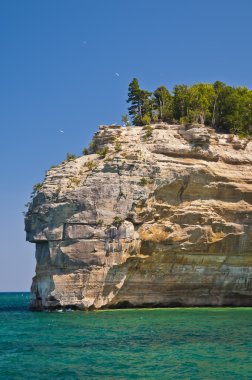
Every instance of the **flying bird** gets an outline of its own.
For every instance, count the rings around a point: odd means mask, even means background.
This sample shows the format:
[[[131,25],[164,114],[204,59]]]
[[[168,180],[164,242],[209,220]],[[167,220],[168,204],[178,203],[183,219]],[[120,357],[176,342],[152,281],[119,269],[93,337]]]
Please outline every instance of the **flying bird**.
[[[64,131],[60,129],[59,131],[60,133],[64,133]]]
[[[120,76],[119,73],[116,72],[115,74],[118,78]]]

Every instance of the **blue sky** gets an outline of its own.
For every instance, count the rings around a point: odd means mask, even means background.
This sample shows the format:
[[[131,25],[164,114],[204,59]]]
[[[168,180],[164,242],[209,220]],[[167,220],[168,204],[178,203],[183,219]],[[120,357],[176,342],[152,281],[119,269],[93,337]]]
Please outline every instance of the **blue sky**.
[[[25,242],[22,212],[31,192],[33,184],[42,181],[46,169],[62,161],[68,152],[79,154],[90,140],[98,125],[119,122],[122,114],[127,112],[126,102],[128,86],[133,77],[139,78],[140,86],[151,91],[163,84],[171,90],[174,84],[202,82],[224,81],[232,85],[244,85],[252,88],[252,76],[251,23],[252,1],[198,0],[95,0],[0,0],[0,119],[1,225],[0,272],[0,291],[29,290],[35,266],[34,256],[35,246]]]

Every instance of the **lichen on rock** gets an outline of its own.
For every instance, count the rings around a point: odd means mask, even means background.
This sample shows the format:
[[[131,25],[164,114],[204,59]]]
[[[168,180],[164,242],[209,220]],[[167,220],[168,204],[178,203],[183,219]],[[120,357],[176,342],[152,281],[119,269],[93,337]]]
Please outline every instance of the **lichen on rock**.
[[[101,308],[157,306],[252,305],[252,143],[226,134],[218,134],[203,125],[171,125],[161,123],[152,125],[152,133],[146,137],[145,127],[102,126],[94,137],[89,154],[63,163],[49,170],[41,187],[32,202],[26,215],[25,226],[28,240],[36,244],[36,273],[32,285],[31,308],[39,310],[71,307],[81,309],[97,309]]]

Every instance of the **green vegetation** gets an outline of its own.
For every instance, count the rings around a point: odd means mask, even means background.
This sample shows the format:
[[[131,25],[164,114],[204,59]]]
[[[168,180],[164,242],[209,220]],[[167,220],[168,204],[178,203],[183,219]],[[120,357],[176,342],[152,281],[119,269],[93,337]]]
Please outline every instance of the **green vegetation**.
[[[97,227],[98,226],[102,226],[104,223],[103,219],[98,219],[96,222]]]
[[[34,198],[37,194],[42,188],[43,184],[41,183],[38,183],[34,184],[32,192],[30,196],[30,198],[31,200],[25,204],[25,206],[28,210],[28,211],[24,211],[23,214],[25,217],[28,214],[30,207],[31,209],[32,203]]]
[[[66,157],[66,161],[74,161],[77,157],[75,154],[67,153]]]
[[[154,91],[153,96],[153,103],[154,115],[157,119],[164,120],[171,120],[173,117],[173,100],[171,95],[165,86],[160,86]]]
[[[92,160],[90,160],[86,162],[85,165],[89,170],[92,170],[96,168],[97,167],[97,163],[96,163]]]
[[[111,156],[109,156],[105,158],[104,162],[109,162],[113,160],[113,157]]]
[[[152,120],[150,115],[146,114],[142,117],[142,121],[143,125],[147,125],[151,123],[151,119]]]
[[[83,152],[82,150],[83,155],[88,155],[89,153],[89,152],[88,148],[83,148]]]
[[[124,126],[130,126],[130,122],[127,114],[123,115],[122,116],[122,122]]]
[[[123,219],[117,216],[115,217],[114,217],[112,225],[116,225],[114,226],[118,227],[123,223]]]
[[[127,102],[131,104],[128,110],[134,124],[137,125],[137,124],[142,125],[143,123],[143,117],[148,114],[151,118],[151,109],[150,104],[151,100],[150,99],[151,93],[145,90],[140,89],[138,81],[135,77],[129,85],[128,95],[128,99]]]
[[[93,138],[89,145],[89,148],[92,153],[95,153],[96,147],[97,149],[97,144],[95,140]]]
[[[113,135],[107,137],[107,141],[108,143],[112,143],[116,140],[116,136],[111,136]]]
[[[145,133],[144,138],[147,139],[151,137],[152,135],[153,129],[154,128],[149,125],[144,125],[143,130],[144,128]]]
[[[144,177],[142,177],[140,181],[140,185],[144,187],[145,186],[148,184],[148,180]]]
[[[36,183],[33,187],[33,194],[35,194],[40,191],[42,187],[42,183]]]
[[[121,142],[117,140],[115,143],[115,150],[116,152],[120,152],[122,150],[122,146]]]
[[[134,125],[144,125],[153,122],[163,121],[170,123],[201,123],[214,128],[219,131],[238,134],[242,137],[252,135],[252,90],[245,87],[233,87],[219,81],[212,84],[208,83],[199,83],[189,86],[183,84],[174,86],[172,94],[163,86],[158,87],[153,93],[141,89],[137,78],[134,78],[129,85],[128,96],[127,102],[130,103],[128,110]]]
[[[98,154],[100,158],[105,158],[108,152],[109,152],[109,148],[107,147],[103,147],[103,148],[98,150],[96,153]]]
[[[71,184],[79,185],[80,181],[80,179],[76,177],[69,177],[69,180]]]

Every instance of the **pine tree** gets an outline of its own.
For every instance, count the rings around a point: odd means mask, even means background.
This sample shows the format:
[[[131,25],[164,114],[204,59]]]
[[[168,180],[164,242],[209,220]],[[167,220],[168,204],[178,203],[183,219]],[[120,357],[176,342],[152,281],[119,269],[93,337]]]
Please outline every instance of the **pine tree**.
[[[131,117],[134,125],[135,124],[136,124],[138,119],[141,117],[141,107],[139,97],[140,99],[140,90],[139,83],[137,78],[133,78],[132,82],[130,82],[128,92],[128,98],[127,103],[131,103],[131,106],[127,109],[129,110],[129,114]]]
[[[149,98],[151,94],[151,93],[145,90],[141,90],[139,86],[139,83],[137,78],[133,78],[132,82],[129,85],[128,94],[128,98],[127,103],[131,103],[131,105],[128,109],[129,111],[129,115],[130,115],[134,125],[138,125],[137,124],[141,125],[142,124],[144,115],[151,112],[149,104]]]

